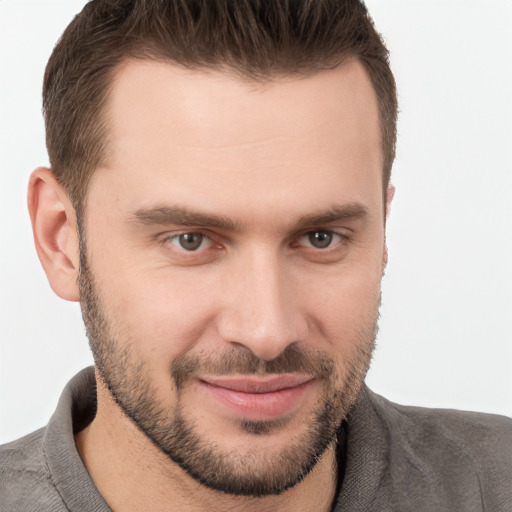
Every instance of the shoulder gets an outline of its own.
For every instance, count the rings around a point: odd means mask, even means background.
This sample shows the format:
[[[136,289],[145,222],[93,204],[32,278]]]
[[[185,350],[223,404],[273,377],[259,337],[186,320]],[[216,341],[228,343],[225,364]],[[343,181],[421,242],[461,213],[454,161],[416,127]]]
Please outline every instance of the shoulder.
[[[55,511],[64,510],[62,502],[51,479],[50,473],[47,467],[44,450],[44,439],[45,429],[40,429],[16,441],[0,446],[0,510],[10,510],[39,511],[50,510]]]
[[[433,442],[460,446],[469,455],[486,458],[501,453],[508,464],[512,464],[512,419],[504,416],[474,412],[448,409],[434,409],[396,404],[370,391],[369,398],[375,410],[384,421],[403,426],[407,437],[419,443],[426,443]]]
[[[47,476],[44,459],[43,444],[44,429],[40,429],[22,438],[4,445],[0,446],[0,472],[2,485],[7,481],[13,483],[20,479],[34,477],[39,478]]]
[[[410,479],[415,474],[421,475],[440,489],[448,489],[451,494],[458,492],[468,498],[468,493],[476,493],[489,510],[505,510],[503,506],[512,507],[512,419],[497,415],[442,409],[432,409],[399,405],[391,402],[369,391],[370,401],[386,430],[390,448],[390,458],[408,470]]]

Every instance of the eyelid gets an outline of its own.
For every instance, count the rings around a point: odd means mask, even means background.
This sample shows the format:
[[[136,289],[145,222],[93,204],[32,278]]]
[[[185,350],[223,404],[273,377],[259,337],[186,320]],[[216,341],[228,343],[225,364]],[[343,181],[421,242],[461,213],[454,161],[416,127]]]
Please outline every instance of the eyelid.
[[[176,246],[179,250],[183,250],[185,252],[190,252],[196,253],[205,250],[211,246],[213,242],[210,238],[202,233],[196,232],[185,232],[187,233],[176,234],[171,236],[170,240],[172,244]],[[188,250],[180,245],[180,240],[183,235],[192,235],[201,237],[199,245],[197,248]]]
[[[216,236],[211,234],[207,229],[183,229],[171,232],[167,231],[158,236],[160,243],[163,245],[171,243],[176,250],[182,253],[191,255],[200,253],[216,245],[219,249],[224,244],[216,240]],[[309,228],[302,231],[297,235],[292,238],[291,247],[303,247],[325,252],[338,246],[342,241],[350,239],[350,233],[352,230],[348,228]],[[303,239],[309,235],[317,232],[329,233],[338,239],[330,245],[323,249],[315,247],[309,244],[304,244],[298,243]],[[188,251],[177,243],[172,243],[180,238],[180,236],[185,234],[194,234],[201,235],[208,243],[206,247],[201,247],[195,250]]]
[[[326,251],[335,247],[339,245],[339,243],[350,238],[348,231],[348,229],[341,230],[333,228],[314,228],[301,232],[295,239],[294,246],[304,246],[320,251]],[[324,249],[316,248],[309,244],[303,245],[298,243],[313,233],[327,233],[334,236],[339,239]]]
[[[171,244],[175,250],[185,254],[197,254],[204,251],[209,248],[216,243],[212,236],[205,230],[197,229],[183,229],[178,231],[168,232],[163,233],[158,237],[160,242],[162,245]],[[206,241],[208,242],[207,246],[205,247],[200,246],[198,249],[188,251],[184,248],[179,246],[178,240],[180,236],[184,235],[186,234],[197,235],[201,235],[203,238],[201,245]]]

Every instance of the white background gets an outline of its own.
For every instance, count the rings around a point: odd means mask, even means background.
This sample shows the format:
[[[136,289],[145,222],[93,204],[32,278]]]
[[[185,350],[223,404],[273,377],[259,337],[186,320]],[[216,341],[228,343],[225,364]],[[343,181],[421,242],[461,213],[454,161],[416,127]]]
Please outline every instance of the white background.
[[[401,109],[398,153],[393,180],[397,190],[388,230],[390,261],[384,285],[381,331],[368,382],[373,389],[395,401],[409,404],[470,409],[512,415],[512,28],[512,0],[369,0],[367,4],[392,53],[392,62],[399,88]],[[28,175],[33,168],[47,162],[40,105],[40,92],[44,66],[54,44],[73,15],[84,5],[84,0],[0,0],[0,442],[11,440],[47,423],[63,386],[72,375],[91,361],[78,306],[61,300],[51,293],[34,251],[24,199]]]

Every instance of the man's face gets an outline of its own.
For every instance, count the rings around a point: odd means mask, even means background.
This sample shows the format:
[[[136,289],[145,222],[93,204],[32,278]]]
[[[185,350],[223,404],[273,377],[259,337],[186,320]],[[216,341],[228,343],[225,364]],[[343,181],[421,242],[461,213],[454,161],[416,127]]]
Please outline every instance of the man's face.
[[[284,78],[263,85],[244,81],[220,72],[185,71],[166,63],[126,62],[117,75],[107,111],[111,150],[105,167],[97,170],[91,180],[83,227],[86,243],[85,266],[80,277],[82,306],[98,372],[122,411],[165,453],[204,485],[230,493],[260,495],[278,493],[302,480],[333,441],[340,424],[358,396],[369,363],[376,330],[384,252],[382,158],[376,97],[361,65],[354,62],[305,78]]]

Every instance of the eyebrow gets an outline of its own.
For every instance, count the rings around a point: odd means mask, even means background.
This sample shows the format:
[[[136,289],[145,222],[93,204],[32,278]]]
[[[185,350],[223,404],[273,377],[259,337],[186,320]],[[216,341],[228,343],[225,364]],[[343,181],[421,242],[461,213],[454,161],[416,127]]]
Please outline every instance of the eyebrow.
[[[359,203],[349,203],[345,205],[334,207],[316,213],[305,215],[300,217],[297,223],[298,228],[320,226],[340,221],[344,221],[362,219],[368,215],[368,211],[366,207]]]
[[[227,217],[219,215],[194,211],[182,206],[158,206],[156,207],[137,210],[129,220],[146,226],[157,225],[178,225],[183,226],[213,228],[234,232],[243,231],[243,225]],[[368,215],[368,209],[360,203],[350,203],[345,205],[333,207],[317,212],[301,216],[294,224],[294,229],[303,229],[307,227],[317,227],[335,222],[361,219]]]
[[[181,206],[161,206],[153,208],[137,210],[131,220],[144,225],[169,225],[198,226],[221,229],[228,231],[241,231],[241,225],[224,216],[214,214],[197,212]]]

